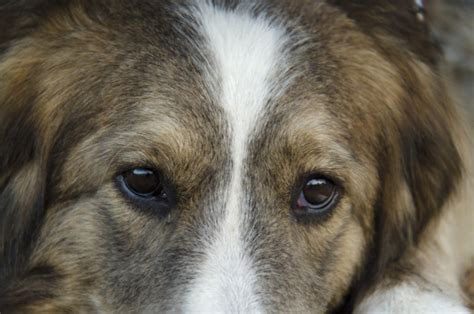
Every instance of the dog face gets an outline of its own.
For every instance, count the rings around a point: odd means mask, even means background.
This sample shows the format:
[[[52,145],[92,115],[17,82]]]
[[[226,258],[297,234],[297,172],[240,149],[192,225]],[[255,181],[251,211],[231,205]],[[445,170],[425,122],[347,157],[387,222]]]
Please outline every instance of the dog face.
[[[0,307],[8,310],[145,312],[166,311],[329,311],[350,300],[357,300],[416,240],[426,223],[435,217],[454,188],[460,174],[459,159],[449,128],[455,119],[442,86],[433,73],[438,52],[426,35],[426,28],[411,11],[411,2],[395,7],[390,4],[294,1],[272,3],[131,1],[59,1],[40,2],[2,7],[5,22],[16,27],[2,28],[3,55],[0,64],[0,242],[1,262]]]

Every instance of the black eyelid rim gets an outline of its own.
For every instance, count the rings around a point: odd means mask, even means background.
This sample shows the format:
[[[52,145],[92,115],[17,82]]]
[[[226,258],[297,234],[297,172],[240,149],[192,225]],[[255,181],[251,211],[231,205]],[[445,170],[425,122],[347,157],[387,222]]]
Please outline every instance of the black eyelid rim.
[[[328,174],[324,172],[311,172],[303,174],[299,177],[292,193],[290,206],[292,210],[292,215],[298,222],[303,223],[319,223],[324,221],[331,216],[333,210],[341,200],[344,194],[344,190],[343,181],[339,179],[335,178],[335,176]],[[336,187],[336,194],[333,199],[331,203],[331,209],[327,211],[323,211],[320,213],[295,213],[298,209],[296,205],[298,199],[306,182],[313,179],[325,179],[333,183]]]
[[[169,177],[163,169],[148,163],[139,164],[133,163],[124,163],[118,167],[118,169],[114,174],[114,178],[116,178],[124,174],[129,171],[139,168],[150,170],[157,174],[158,174],[160,181],[164,184],[162,185],[170,187],[174,186],[173,182],[169,179]]]
[[[124,184],[127,188],[139,197],[148,198],[146,197],[150,198],[154,197],[156,192],[159,187],[160,186],[161,186],[161,190],[166,193],[164,190],[164,185],[161,178],[159,174],[155,174],[153,175],[158,176],[158,186],[150,193],[141,193],[137,191],[132,187],[130,185],[127,181],[126,178],[129,174],[134,172],[137,169],[142,169],[150,171],[153,173],[155,173],[149,169],[141,168],[135,168],[133,169],[125,172],[120,176],[120,180],[123,180]]]
[[[115,172],[115,181],[118,188],[122,194],[128,193],[124,190],[126,183],[124,180],[124,174],[135,169],[140,168],[150,170],[157,174],[161,183],[163,186],[163,190],[166,194],[167,197],[166,200],[157,198],[152,198],[148,199],[135,195],[123,196],[135,202],[144,203],[160,203],[169,206],[173,206],[177,201],[177,194],[173,185],[164,172],[157,168],[146,164],[142,165],[137,165],[135,164],[127,166],[125,165],[121,166],[117,172]]]

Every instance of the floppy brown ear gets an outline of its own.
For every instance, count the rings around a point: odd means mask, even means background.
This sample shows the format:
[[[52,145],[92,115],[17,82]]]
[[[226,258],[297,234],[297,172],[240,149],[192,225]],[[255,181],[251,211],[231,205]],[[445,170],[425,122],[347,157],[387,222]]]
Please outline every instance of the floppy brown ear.
[[[440,214],[446,202],[454,193],[462,175],[462,160],[456,146],[453,131],[455,127],[455,118],[452,105],[447,98],[440,83],[434,84],[435,92],[429,97],[430,92],[410,90],[405,100],[403,119],[397,123],[398,133],[397,142],[389,143],[381,157],[383,161],[380,173],[383,184],[380,192],[377,217],[378,231],[377,248],[381,265],[398,259],[405,249],[416,244],[421,234],[429,222]],[[425,85],[418,82],[418,86],[422,89]]]
[[[328,0],[328,2],[339,8],[362,29],[362,31],[376,39],[376,43],[384,50],[389,53],[392,48],[384,39],[388,35],[399,40],[399,44],[406,47],[428,64],[435,64],[439,58],[440,50],[439,46],[433,41],[427,23],[419,19],[419,12],[415,0],[399,0],[395,1],[389,0]]]
[[[45,182],[45,165],[41,155],[41,144],[38,136],[39,132],[33,121],[32,106],[34,99],[32,92],[24,89],[23,93],[17,93],[13,94],[1,90],[0,97],[0,271],[0,282],[5,282],[4,278],[10,270],[20,268],[22,263],[26,256],[26,251],[35,233],[36,228],[43,211],[43,193]]]
[[[26,68],[17,64],[7,64],[9,58],[5,57],[13,41],[20,38],[27,30],[26,24],[17,23],[20,12],[12,13],[13,7],[3,3],[0,7],[0,56],[4,56],[0,63],[0,310],[5,301],[10,282],[21,273],[26,264],[29,252],[36,236],[40,222],[44,212],[46,177],[46,160],[41,137],[41,132],[35,118],[35,106],[36,92],[31,82],[33,79]],[[5,23],[11,23],[6,28]]]
[[[430,36],[428,26],[417,18],[413,0],[390,1],[386,0],[332,0],[331,3],[339,8],[360,27],[361,31],[372,38],[381,55],[396,68],[401,79],[399,83],[404,94],[398,99],[395,111],[380,121],[382,133],[377,146],[378,151],[380,188],[375,209],[375,229],[373,235],[373,245],[367,268],[361,277],[358,287],[361,293],[370,289],[372,285],[393,270],[393,276],[398,276],[396,268],[409,266],[401,264],[404,254],[408,248],[416,246],[423,232],[429,223],[438,217],[447,201],[454,193],[462,175],[462,161],[456,143],[457,138],[454,132],[458,121],[456,110],[439,75],[438,63],[441,58],[440,49]]]
[[[8,311],[9,305],[21,303],[22,298],[28,298],[26,291],[17,285],[25,280],[24,275],[29,266],[28,261],[32,249],[44,214],[45,202],[46,163],[42,155],[41,142],[30,111],[30,104],[21,104],[22,101],[34,101],[24,93],[18,98],[12,98],[2,93],[0,97],[0,310]]]
[[[459,142],[457,128],[459,123],[455,104],[451,102],[444,85],[435,73],[425,63],[413,59],[400,61],[398,65],[403,81],[404,94],[398,101],[396,108],[397,112],[379,121],[382,132],[376,146],[379,152],[378,159],[379,192],[374,207],[374,229],[372,235],[372,245],[369,250],[365,266],[353,287],[342,312],[350,310],[366,296],[382,285],[393,284],[404,279],[406,275],[415,274],[419,271],[408,254],[421,243],[422,237],[429,224],[439,219],[442,212],[449,209],[446,205],[450,198],[456,197],[456,191],[463,175],[463,162],[457,146]]]
[[[397,107],[400,111],[396,117],[392,115],[379,121],[382,131],[377,146],[379,154],[378,159],[379,192],[374,207],[374,229],[372,235],[372,245],[369,250],[365,266],[353,287],[345,305],[340,312],[349,311],[366,296],[378,287],[398,282],[408,274],[416,274],[419,270],[407,254],[419,245],[424,231],[428,231],[428,225],[440,218],[442,212],[449,209],[446,205],[450,198],[456,197],[456,191],[462,177],[463,169],[463,162],[457,146],[458,141],[457,134],[458,121],[455,106],[450,100],[443,83],[422,63],[412,60],[399,65],[402,73],[405,94],[399,101]]]

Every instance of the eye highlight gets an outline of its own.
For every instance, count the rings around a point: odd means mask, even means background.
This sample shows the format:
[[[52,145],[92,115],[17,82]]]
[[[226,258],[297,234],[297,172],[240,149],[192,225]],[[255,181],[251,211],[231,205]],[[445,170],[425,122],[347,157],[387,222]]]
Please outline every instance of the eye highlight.
[[[126,188],[132,193],[140,197],[147,198],[158,196],[165,197],[162,184],[159,176],[153,171],[149,169],[143,168],[136,168],[126,172],[122,175]]]
[[[132,202],[136,207],[155,214],[161,217],[165,217],[171,208],[175,203],[174,191],[166,182],[158,171],[149,168],[141,167],[137,167],[120,173],[117,177],[117,184],[120,191],[128,201]]]
[[[308,179],[306,179],[303,186],[298,191],[298,196],[294,205],[294,213],[299,216],[318,215],[326,213],[335,206],[339,195],[339,187],[332,181],[322,176],[313,176]]]
[[[172,196],[171,190],[168,184],[163,179],[162,175],[156,170],[143,167],[137,167],[120,173],[117,177],[117,184],[120,190],[125,197],[135,202],[141,207],[165,207],[170,205]]]

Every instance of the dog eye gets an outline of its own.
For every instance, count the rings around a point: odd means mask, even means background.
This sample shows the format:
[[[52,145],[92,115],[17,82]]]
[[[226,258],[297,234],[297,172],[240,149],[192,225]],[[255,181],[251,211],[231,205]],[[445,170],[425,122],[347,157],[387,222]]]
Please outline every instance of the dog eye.
[[[150,198],[155,197],[166,198],[164,191],[163,185],[160,179],[159,175],[152,170],[144,168],[136,168],[126,172],[121,175],[126,190],[131,193],[142,198]]]
[[[301,190],[297,199],[295,207],[296,214],[318,214],[326,211],[334,206],[338,195],[338,188],[336,184],[327,178],[321,177],[314,177],[307,180]]]

